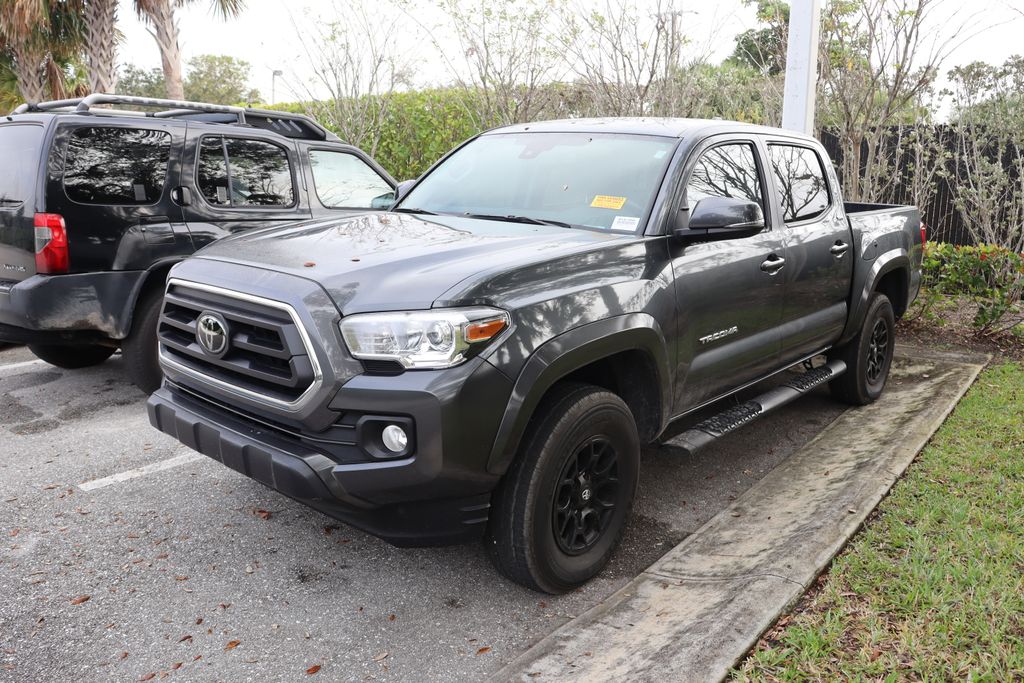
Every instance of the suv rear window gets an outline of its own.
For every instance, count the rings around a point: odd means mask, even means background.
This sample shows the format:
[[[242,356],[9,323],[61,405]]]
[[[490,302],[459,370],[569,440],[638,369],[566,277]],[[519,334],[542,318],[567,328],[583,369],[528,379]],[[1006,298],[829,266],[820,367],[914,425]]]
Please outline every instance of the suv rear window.
[[[142,205],[156,203],[162,194],[166,177],[171,145],[170,134],[164,131],[144,129],[105,127],[76,128],[69,139],[66,153],[64,183],[65,192],[70,199],[79,203],[111,205]]]
[[[393,197],[393,188],[374,170],[361,159],[350,153],[322,150],[310,150],[309,156],[313,174],[315,190],[320,201],[326,208],[374,208],[372,200]]]
[[[287,153],[281,146],[257,140],[214,136],[206,136],[201,140],[197,173],[197,183],[202,194],[210,204],[227,207],[265,206],[291,206],[294,201],[291,169]]]
[[[829,192],[821,161],[816,152],[809,148],[790,145],[777,145],[769,145],[769,156],[779,191],[784,221],[791,222],[811,219],[822,215],[830,204]]]
[[[4,205],[15,205],[27,202],[32,205],[34,201],[34,186],[38,165],[39,151],[44,130],[42,126],[36,125],[13,124],[0,126],[0,163],[0,208]]]

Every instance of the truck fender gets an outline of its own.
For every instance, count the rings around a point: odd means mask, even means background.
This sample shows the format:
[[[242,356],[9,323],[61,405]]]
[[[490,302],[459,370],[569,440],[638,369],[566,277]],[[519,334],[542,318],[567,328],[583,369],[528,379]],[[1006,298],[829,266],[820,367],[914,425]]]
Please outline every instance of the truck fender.
[[[671,406],[672,382],[666,341],[659,324],[651,315],[644,313],[633,313],[600,320],[574,328],[544,343],[530,356],[516,380],[491,450],[487,468],[489,472],[503,474],[514,459],[521,439],[536,408],[547,391],[558,381],[571,373],[592,363],[624,351],[640,351],[649,355],[658,376],[660,402],[659,433],[666,423]]]
[[[910,282],[911,264],[907,250],[901,247],[884,252],[870,262],[870,267],[856,274],[852,291],[850,313],[847,323],[839,340],[836,345],[842,345],[849,341],[855,336],[861,327],[869,305],[871,296],[884,276],[897,269],[903,269],[907,274],[907,284],[909,292]]]

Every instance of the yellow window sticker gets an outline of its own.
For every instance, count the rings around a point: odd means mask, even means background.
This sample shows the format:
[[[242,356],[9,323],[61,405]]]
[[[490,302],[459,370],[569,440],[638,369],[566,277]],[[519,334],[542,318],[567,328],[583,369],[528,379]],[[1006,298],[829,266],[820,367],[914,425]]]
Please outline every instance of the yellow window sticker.
[[[600,195],[596,195],[590,205],[592,208],[602,208],[616,210],[621,210],[627,201],[627,197],[623,197]]]

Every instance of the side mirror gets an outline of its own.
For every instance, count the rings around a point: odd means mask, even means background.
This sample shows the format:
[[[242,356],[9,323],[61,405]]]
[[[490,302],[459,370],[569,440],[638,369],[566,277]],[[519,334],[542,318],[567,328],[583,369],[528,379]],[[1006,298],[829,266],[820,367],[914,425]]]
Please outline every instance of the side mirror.
[[[747,200],[729,197],[708,197],[699,201],[688,213],[688,220],[682,221],[686,225],[677,225],[673,235],[690,241],[713,241],[731,239],[756,235],[766,227],[763,211],[759,204]]]

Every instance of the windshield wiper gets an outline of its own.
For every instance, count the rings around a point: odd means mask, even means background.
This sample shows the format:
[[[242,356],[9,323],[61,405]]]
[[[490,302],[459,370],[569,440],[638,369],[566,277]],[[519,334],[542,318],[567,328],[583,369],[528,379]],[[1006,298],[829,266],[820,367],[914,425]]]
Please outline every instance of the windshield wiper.
[[[411,207],[408,208],[404,207],[399,207],[391,210],[394,212],[401,213],[417,214],[428,215],[438,215],[437,213],[423,209],[419,208]]]
[[[524,224],[553,226],[567,228],[576,228],[580,226],[569,223],[555,220],[535,218],[527,216],[511,215],[483,214],[473,213],[468,212],[461,215],[465,217],[488,220],[505,221]]]

